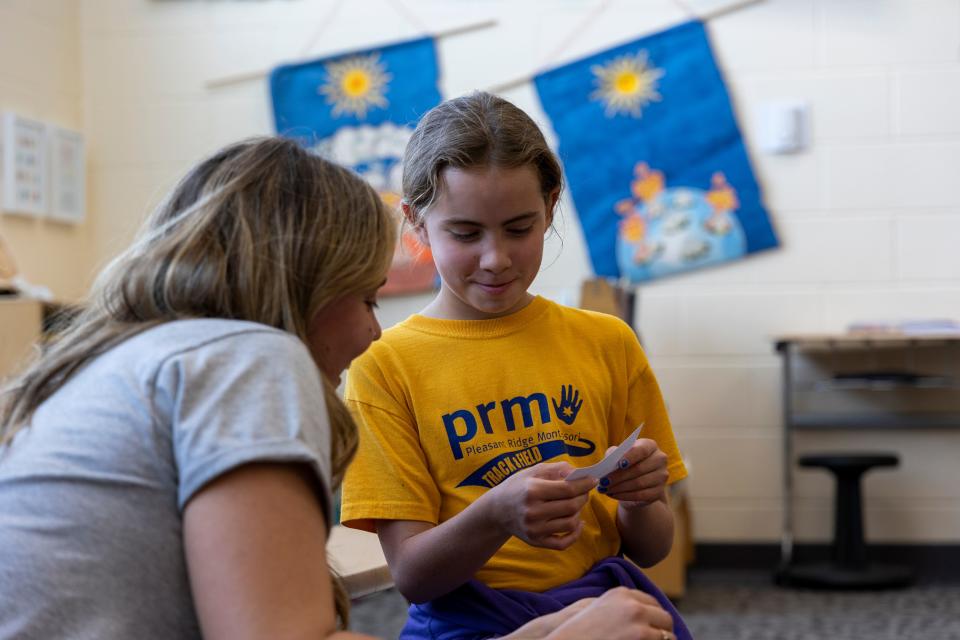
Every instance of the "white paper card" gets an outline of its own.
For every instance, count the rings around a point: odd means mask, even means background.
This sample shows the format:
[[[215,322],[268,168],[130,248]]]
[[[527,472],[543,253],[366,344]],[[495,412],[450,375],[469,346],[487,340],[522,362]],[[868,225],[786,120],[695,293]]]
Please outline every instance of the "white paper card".
[[[585,477],[592,477],[596,479],[600,479],[608,475],[619,468],[619,462],[637,439],[643,427],[642,423],[615,449],[608,454],[600,461],[590,466],[576,469],[566,477],[566,481],[571,481]]]

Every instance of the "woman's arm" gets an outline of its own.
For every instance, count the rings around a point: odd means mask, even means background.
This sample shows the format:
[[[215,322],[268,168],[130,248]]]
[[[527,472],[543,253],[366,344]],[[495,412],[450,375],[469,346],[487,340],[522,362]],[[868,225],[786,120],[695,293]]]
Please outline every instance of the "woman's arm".
[[[608,591],[577,613],[546,636],[544,640],[579,640],[583,638],[602,638],[606,640],[675,640],[673,633],[673,620],[670,614],[663,609],[652,596],[634,589],[618,587]]]
[[[557,612],[535,619],[506,636],[501,640],[580,640],[584,638],[602,638],[606,640],[672,640],[673,620],[652,596],[634,589],[618,587],[606,592],[598,598],[589,598],[578,601]]]
[[[568,482],[564,479],[573,469],[568,463],[540,463],[517,473],[487,492],[456,516],[440,524],[410,521],[378,521],[377,531],[398,590],[414,603],[424,602],[448,593],[471,578],[512,535],[532,545],[558,550],[568,548],[579,536],[582,526],[579,514],[596,482],[589,478]]]
[[[337,632],[332,583],[326,560],[326,523],[315,480],[305,466],[290,464],[250,464],[224,474],[199,491],[184,508],[184,543],[191,588],[203,635],[207,639],[286,638],[369,638],[346,632]]]

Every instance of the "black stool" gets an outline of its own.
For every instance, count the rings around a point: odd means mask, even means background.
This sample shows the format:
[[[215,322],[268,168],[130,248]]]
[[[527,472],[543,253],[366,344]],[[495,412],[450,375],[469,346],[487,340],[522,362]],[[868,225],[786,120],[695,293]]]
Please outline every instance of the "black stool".
[[[844,454],[813,454],[799,457],[799,465],[805,467],[821,467],[833,472],[836,477],[836,491],[832,561],[828,563],[793,565],[783,569],[778,581],[785,584],[815,588],[838,589],[880,589],[906,586],[913,581],[913,571],[907,567],[884,565],[869,562],[864,537],[861,494],[861,476],[873,467],[894,467],[898,465],[898,457],[893,454],[878,453],[870,454]]]

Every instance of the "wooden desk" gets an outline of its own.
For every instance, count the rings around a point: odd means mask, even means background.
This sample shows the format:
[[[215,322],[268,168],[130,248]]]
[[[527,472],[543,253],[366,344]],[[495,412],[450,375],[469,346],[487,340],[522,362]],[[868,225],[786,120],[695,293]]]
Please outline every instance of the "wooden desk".
[[[327,546],[328,554],[332,566],[343,579],[345,587],[352,598],[358,598],[393,586],[393,581],[380,545],[378,535],[337,525],[331,531]]]
[[[781,542],[781,567],[787,567],[792,560],[794,540],[793,513],[793,438],[797,431],[847,429],[858,430],[960,428],[960,334],[912,335],[896,333],[829,334],[789,335],[775,338],[775,347],[782,360],[783,485],[784,505]]]

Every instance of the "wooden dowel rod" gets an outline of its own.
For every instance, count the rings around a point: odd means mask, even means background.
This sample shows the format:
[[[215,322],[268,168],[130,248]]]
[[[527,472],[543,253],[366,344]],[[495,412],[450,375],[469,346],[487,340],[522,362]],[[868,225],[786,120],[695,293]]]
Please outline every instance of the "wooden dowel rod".
[[[266,76],[270,71],[268,68],[251,71],[238,73],[208,81],[205,86],[208,88],[216,88],[258,79]],[[466,24],[431,34],[434,39],[441,39],[495,26],[498,22],[494,19]],[[371,49],[377,48],[377,46],[372,46]]]
[[[741,0],[697,16],[701,20],[705,22],[710,20],[736,11],[745,8],[750,5],[757,4],[766,0]],[[533,80],[539,71],[525,75],[488,87],[488,91],[492,93],[498,93],[515,88]]]

